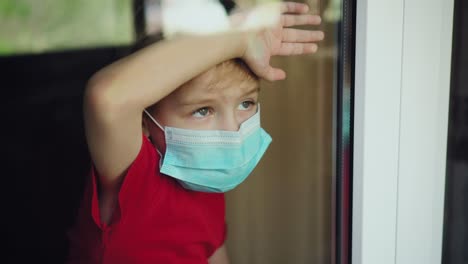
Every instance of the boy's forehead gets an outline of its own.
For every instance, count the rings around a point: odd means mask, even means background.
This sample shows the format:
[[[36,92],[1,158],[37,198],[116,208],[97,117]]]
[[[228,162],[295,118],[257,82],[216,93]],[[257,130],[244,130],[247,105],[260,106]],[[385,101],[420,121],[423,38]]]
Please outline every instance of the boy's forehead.
[[[256,92],[259,90],[259,85],[258,81],[248,78],[239,74],[220,74],[220,72],[215,69],[210,69],[185,84],[174,92],[175,99],[183,101],[186,99],[190,99],[203,98],[210,95],[220,94],[227,96],[239,96]]]

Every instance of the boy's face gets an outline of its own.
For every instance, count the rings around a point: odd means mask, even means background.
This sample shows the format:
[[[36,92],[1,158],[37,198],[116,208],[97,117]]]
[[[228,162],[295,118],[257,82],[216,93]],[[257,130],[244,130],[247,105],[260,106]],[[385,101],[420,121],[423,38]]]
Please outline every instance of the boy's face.
[[[221,70],[213,68],[190,81],[160,101],[151,109],[150,114],[164,127],[166,126],[186,129],[203,130],[216,130],[237,131],[242,123],[255,114],[257,110],[258,95],[259,91],[258,81],[255,81],[238,72],[233,72],[227,75]],[[145,117],[144,121],[146,134],[151,136],[153,142],[159,150],[165,152],[165,147],[164,132],[159,128],[149,119]]]

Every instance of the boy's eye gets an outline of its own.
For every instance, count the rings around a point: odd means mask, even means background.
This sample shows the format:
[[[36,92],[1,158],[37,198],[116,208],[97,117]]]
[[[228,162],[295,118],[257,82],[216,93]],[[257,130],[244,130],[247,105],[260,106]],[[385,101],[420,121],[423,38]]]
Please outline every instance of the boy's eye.
[[[254,103],[256,102],[250,101],[243,101],[238,107],[239,110],[249,110],[250,108],[251,107],[256,104]]]
[[[210,113],[210,109],[208,107],[205,107],[198,109],[192,113],[192,117],[193,116],[198,118],[205,117]]]

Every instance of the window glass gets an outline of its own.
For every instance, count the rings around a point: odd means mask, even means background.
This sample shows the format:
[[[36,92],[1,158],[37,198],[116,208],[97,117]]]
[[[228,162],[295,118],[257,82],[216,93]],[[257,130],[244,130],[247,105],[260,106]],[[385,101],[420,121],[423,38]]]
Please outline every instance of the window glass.
[[[0,56],[6,57],[0,64],[1,69],[6,69],[7,83],[15,83],[15,89],[7,89],[9,115],[6,123],[14,125],[14,129],[9,130],[7,149],[10,176],[5,195],[18,197],[19,202],[5,207],[6,214],[18,217],[3,219],[10,228],[6,236],[8,241],[16,241],[8,251],[14,259],[26,257],[20,249],[25,249],[48,260],[57,259],[62,264],[68,249],[66,231],[72,224],[81,198],[84,177],[90,162],[84,136],[82,114],[84,88],[92,74],[135,49],[161,39],[162,22],[161,0],[80,0],[74,1],[52,0],[0,0]],[[227,247],[231,263],[279,264],[290,263],[345,264],[349,256],[349,233],[352,149],[353,47],[353,6],[349,0],[301,0],[309,5],[311,13],[322,16],[322,25],[310,27],[325,31],[325,39],[319,43],[318,53],[309,55],[273,58],[272,65],[284,69],[287,74],[287,80],[275,82],[262,81],[260,94],[262,127],[272,136],[273,142],[255,170],[240,186],[226,194]],[[221,3],[229,14],[246,9],[265,0],[212,1]],[[31,219],[35,219],[34,225],[30,224]],[[27,240],[17,239],[28,236]]]

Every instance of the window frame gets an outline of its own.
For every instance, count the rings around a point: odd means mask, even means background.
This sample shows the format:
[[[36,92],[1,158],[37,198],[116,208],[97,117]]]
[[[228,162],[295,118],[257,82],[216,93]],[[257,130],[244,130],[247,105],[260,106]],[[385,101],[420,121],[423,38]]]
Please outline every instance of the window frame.
[[[357,2],[354,127],[352,263],[370,264],[403,263],[441,263],[445,177],[450,80],[453,13],[453,0],[362,0]]]

